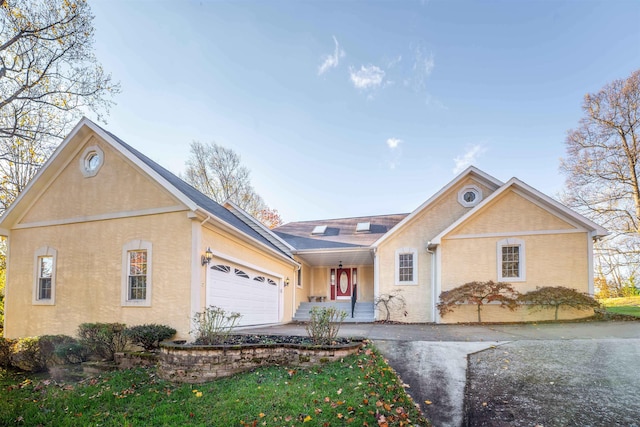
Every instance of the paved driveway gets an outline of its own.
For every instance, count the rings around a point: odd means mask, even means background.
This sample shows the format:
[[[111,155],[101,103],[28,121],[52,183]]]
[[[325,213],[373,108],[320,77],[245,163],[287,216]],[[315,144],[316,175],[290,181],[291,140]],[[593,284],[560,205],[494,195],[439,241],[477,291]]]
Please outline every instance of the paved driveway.
[[[339,333],[343,336],[363,336],[372,339],[409,388],[409,392],[435,427],[448,426],[531,426],[639,426],[640,410],[637,392],[640,381],[640,322],[585,322],[576,323],[510,325],[441,325],[423,324],[401,325],[371,324],[344,324]],[[305,335],[304,326],[291,324],[250,330],[256,333],[289,334]]]

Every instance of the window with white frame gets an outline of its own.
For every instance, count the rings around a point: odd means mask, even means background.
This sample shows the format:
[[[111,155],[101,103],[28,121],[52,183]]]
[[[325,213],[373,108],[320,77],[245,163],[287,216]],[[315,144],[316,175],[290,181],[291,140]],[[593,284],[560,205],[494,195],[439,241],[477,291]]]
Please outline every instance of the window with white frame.
[[[497,258],[498,262],[497,269],[499,281],[510,282],[518,282],[525,281],[525,245],[523,240],[514,238],[500,240],[497,244]]]
[[[152,246],[150,242],[139,240],[127,242],[123,247],[122,295],[122,305],[129,306],[150,306],[151,302],[152,280],[151,281],[152,262]]]
[[[57,251],[49,247],[42,247],[35,251],[35,260],[34,283],[32,303],[40,305],[55,305],[56,266]]]
[[[418,278],[417,261],[417,250],[413,248],[401,248],[396,251],[396,258],[395,281],[396,285],[413,285],[418,283],[417,276]]]

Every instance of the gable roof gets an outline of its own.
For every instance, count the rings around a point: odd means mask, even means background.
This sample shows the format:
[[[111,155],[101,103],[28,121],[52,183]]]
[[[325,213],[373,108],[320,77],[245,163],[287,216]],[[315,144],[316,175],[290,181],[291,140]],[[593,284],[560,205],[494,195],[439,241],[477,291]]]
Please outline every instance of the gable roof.
[[[13,222],[17,220],[17,211],[19,211],[24,199],[35,196],[28,193],[32,188],[41,185],[40,181],[46,181],[54,173],[48,168],[53,164],[60,163],[59,158],[74,138],[84,136],[87,130],[92,131],[135,164],[194,212],[199,211],[206,216],[212,217],[265,247],[292,261],[291,254],[284,251],[227,209],[202,193],[116,136],[84,117],[79,122],[45,163],[19,196],[0,219],[0,226],[8,229]]]
[[[440,244],[443,237],[463,223],[492,201],[499,197],[510,189],[514,189],[520,192],[531,201],[572,224],[585,229],[592,233],[592,237],[596,238],[605,236],[610,233],[604,228],[592,221],[525,183],[514,177],[512,178],[500,188],[494,192],[432,239],[431,244]]]
[[[396,214],[321,220],[294,222],[288,223],[272,230],[276,234],[297,250],[308,250],[368,247],[391,229],[409,214]],[[370,223],[369,231],[355,231],[358,223]],[[314,228],[326,226],[326,230],[321,234],[313,234]]]
[[[271,242],[275,246],[285,253],[291,256],[291,251],[295,249],[295,248],[282,239],[254,217],[249,214],[229,200],[225,202],[224,206],[229,209],[241,220],[255,231]]]
[[[490,175],[473,166],[470,166],[462,172],[416,209],[407,216],[387,233],[382,236],[372,244],[372,247],[376,247],[391,236],[401,229],[414,218],[438,199],[450,189],[465,179],[471,177],[487,186],[495,190],[501,187],[503,183]]]

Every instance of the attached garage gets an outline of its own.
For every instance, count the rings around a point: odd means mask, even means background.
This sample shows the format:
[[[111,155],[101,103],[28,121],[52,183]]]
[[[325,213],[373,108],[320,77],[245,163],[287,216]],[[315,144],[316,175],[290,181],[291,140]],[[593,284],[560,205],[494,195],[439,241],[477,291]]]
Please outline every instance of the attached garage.
[[[206,306],[212,305],[223,308],[227,312],[237,312],[242,315],[238,324],[242,326],[276,323],[280,322],[280,279],[265,272],[221,260],[214,259],[209,266],[207,273],[206,298]]]

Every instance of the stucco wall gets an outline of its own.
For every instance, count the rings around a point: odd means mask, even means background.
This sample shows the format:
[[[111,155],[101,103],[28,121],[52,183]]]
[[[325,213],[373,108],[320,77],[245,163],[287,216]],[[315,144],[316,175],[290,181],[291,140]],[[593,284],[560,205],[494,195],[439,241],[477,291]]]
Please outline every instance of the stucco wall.
[[[588,256],[588,237],[586,233],[571,233],[569,234],[559,234],[518,236],[525,243],[525,281],[512,283],[516,290],[524,292],[545,286],[561,286],[574,288],[582,292],[588,292],[589,275]],[[490,237],[484,238],[443,240],[441,245],[442,261],[442,290],[445,291],[471,281],[498,280],[497,243],[503,237]]]
[[[295,279],[297,275],[297,268],[292,264],[260,248],[254,243],[248,242],[223,229],[206,224],[202,234],[202,248],[210,247],[215,254],[219,253],[229,258],[247,266],[258,268],[271,273],[279,279],[278,284],[280,295],[280,311],[282,315],[281,321],[288,322],[293,316]],[[201,304],[203,310],[207,298],[204,296],[205,284],[204,268],[201,272],[202,293]],[[288,277],[291,285],[283,287],[284,280]]]
[[[426,250],[426,244],[434,237],[471,209],[462,206],[458,201],[458,191],[469,184],[478,186],[482,191],[484,199],[491,194],[492,190],[471,178],[467,178],[451,188],[417,215],[401,229],[379,245],[377,255],[379,266],[379,294],[383,295],[399,290],[406,302],[407,317],[400,311],[393,313],[391,319],[395,321],[408,322],[428,322],[432,320],[432,313],[431,309],[432,301],[432,266],[431,255]],[[400,248],[413,248],[417,250],[418,285],[395,285],[395,262],[396,250]],[[384,317],[385,313],[379,313],[378,318]]]
[[[501,280],[511,283],[514,289],[522,294],[545,286],[563,286],[583,292],[589,292],[589,237],[587,231],[580,231],[573,225],[550,213],[515,192],[509,191],[485,207],[472,218],[453,230],[444,237],[439,248],[441,259],[441,290],[445,291],[472,281],[499,281],[498,243],[505,238],[516,238],[524,244],[524,280]],[[531,311],[525,308],[512,312],[490,305],[483,307],[483,320],[491,322],[500,321],[527,321],[548,320],[548,313]],[[441,321],[447,323],[477,321],[475,306],[462,306],[457,310],[442,317]],[[565,319],[590,316],[594,311],[563,310],[560,316]]]
[[[169,325],[177,329],[179,338],[186,338],[189,331],[189,315],[190,270],[191,224],[184,211],[167,214],[17,230],[13,230],[10,239],[10,280],[7,284],[5,336],[13,338],[46,334],[65,334],[75,336],[79,323],[90,322],[121,322],[131,326],[146,323],[157,323]],[[152,242],[152,299],[150,307],[123,307],[121,303],[122,291],[122,253],[124,244],[135,239],[146,240]],[[43,245],[57,249],[55,305],[32,305],[32,295],[34,284],[34,252]]]
[[[556,216],[522,196],[509,189],[506,193],[495,199],[489,204],[483,207],[481,211],[452,231],[448,235],[458,235],[500,233],[531,230],[575,230],[576,227]]]
[[[86,144],[82,145],[77,153],[58,176],[47,186],[34,205],[28,211],[20,222],[21,224],[55,220],[65,220],[74,218],[155,208],[176,206],[180,203],[155,182],[144,175],[131,163],[99,138],[93,136]],[[104,151],[104,163],[96,176],[87,178],[82,175],[80,163],[84,148],[94,145],[98,146]]]
[[[481,319],[483,323],[514,322],[528,322],[551,321],[555,319],[555,309],[550,309],[532,310],[526,307],[520,307],[513,311],[494,305],[483,305],[481,308]],[[476,323],[478,318],[477,309],[477,305],[461,305],[452,312],[448,313],[441,318],[441,323]],[[589,317],[594,315],[593,309],[576,310],[578,309],[560,307],[558,314],[558,320],[564,320],[577,319]]]

